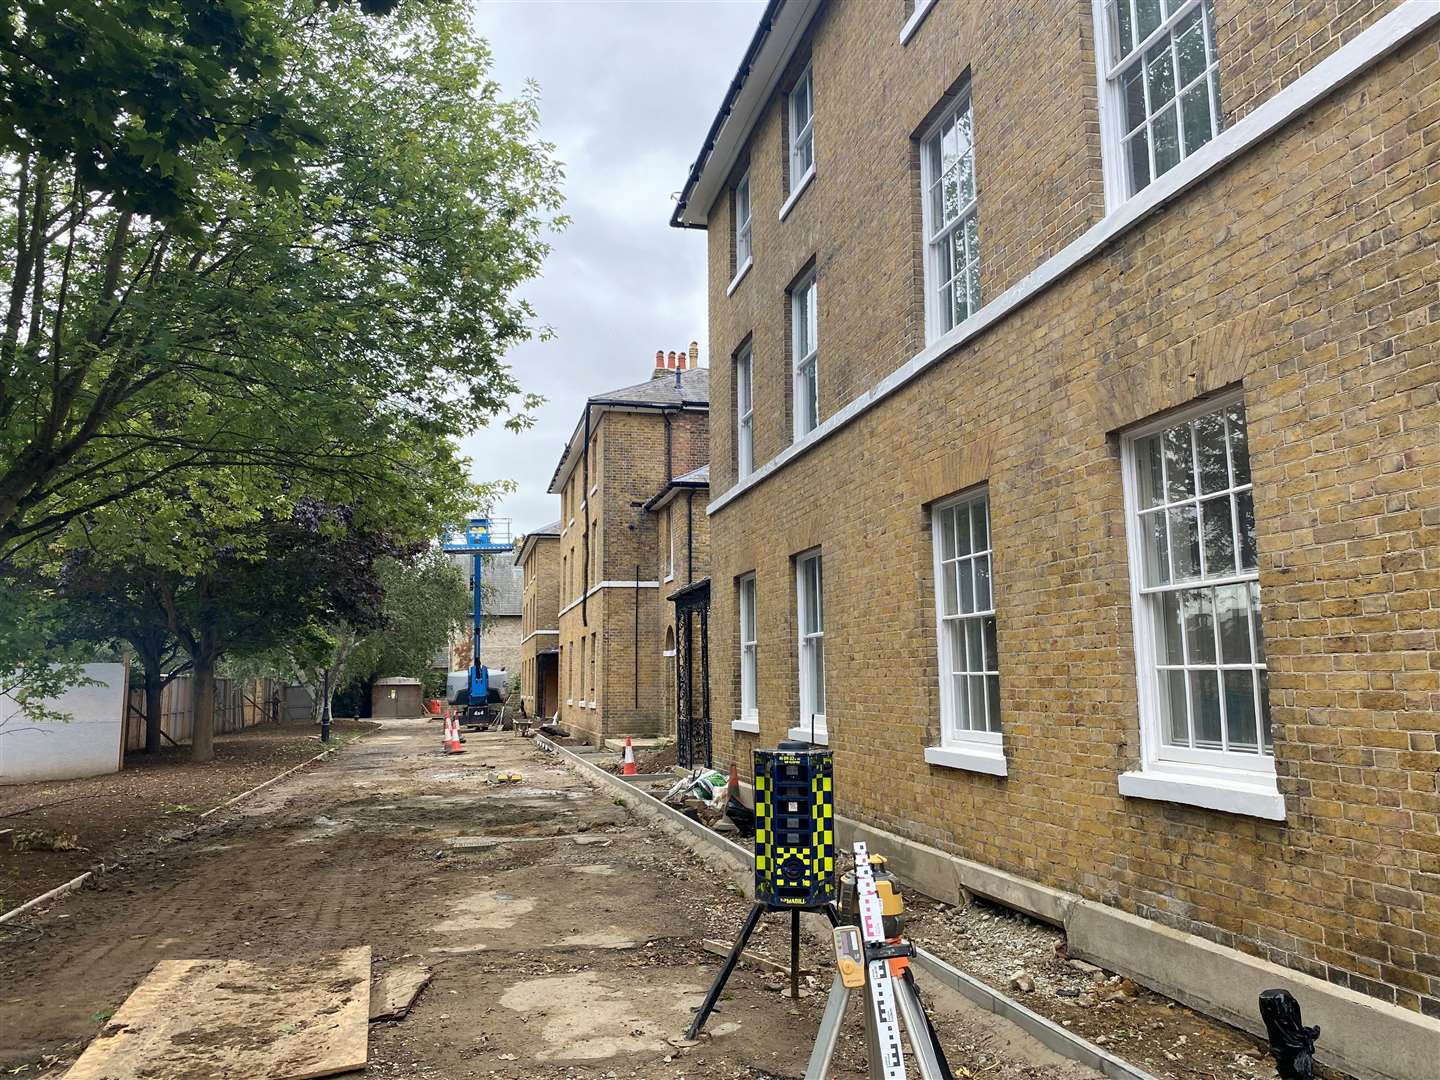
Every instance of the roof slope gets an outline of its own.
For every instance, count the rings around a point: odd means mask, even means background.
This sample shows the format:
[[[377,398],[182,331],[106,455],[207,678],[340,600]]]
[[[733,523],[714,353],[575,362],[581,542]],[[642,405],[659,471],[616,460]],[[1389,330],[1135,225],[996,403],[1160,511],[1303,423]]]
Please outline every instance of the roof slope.
[[[596,403],[616,404],[632,402],[657,405],[674,404],[706,405],[709,401],[708,368],[688,368],[679,372],[679,386],[673,371],[627,387],[591,396],[589,400]]]

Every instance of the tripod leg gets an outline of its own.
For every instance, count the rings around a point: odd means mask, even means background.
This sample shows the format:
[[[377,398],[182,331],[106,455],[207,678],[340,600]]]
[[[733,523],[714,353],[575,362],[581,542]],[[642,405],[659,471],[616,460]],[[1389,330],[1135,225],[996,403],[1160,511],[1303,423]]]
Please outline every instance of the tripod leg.
[[[805,1080],[827,1080],[833,1055],[837,1045],[844,1014],[850,993],[837,974],[833,981],[814,1047],[806,1069]]]
[[[838,913],[835,904],[825,904],[824,912],[832,928],[837,927],[841,925]]]
[[[938,1035],[922,1003],[912,970],[906,968],[901,978],[892,980],[899,1009],[920,1067],[921,1080],[953,1080],[953,1076],[939,1042]]]
[[[687,1039],[692,1040],[696,1039],[719,999],[720,995],[740,956],[766,908],[763,904],[755,903],[747,915],[735,944],[698,1010],[686,1035]]]
[[[799,1000],[800,921],[800,911],[796,909],[791,911],[790,989],[790,996],[792,1000]]]

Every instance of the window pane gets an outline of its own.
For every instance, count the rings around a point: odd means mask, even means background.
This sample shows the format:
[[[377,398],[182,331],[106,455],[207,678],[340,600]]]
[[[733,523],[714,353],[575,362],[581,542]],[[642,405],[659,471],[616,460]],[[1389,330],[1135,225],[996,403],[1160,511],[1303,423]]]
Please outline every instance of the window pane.
[[[1180,593],[1169,591],[1158,595],[1156,599],[1157,627],[1158,639],[1156,653],[1161,664],[1180,665],[1185,661],[1181,636],[1180,609]]]
[[[1163,40],[1148,50],[1145,59],[1146,79],[1151,111],[1156,112],[1175,96],[1174,67],[1169,40]]]
[[[975,562],[976,610],[981,611],[993,608],[993,603],[991,583],[991,564],[990,555],[978,557]]]
[[[1203,588],[1183,591],[1181,603],[1188,660],[1191,665],[1215,663],[1215,642],[1211,590]]]
[[[985,671],[998,671],[998,652],[996,619],[993,615],[982,620],[982,624],[985,652]]]
[[[1149,155],[1148,129],[1142,128],[1126,141],[1126,159],[1129,163],[1131,187],[1132,191],[1137,192],[1147,186],[1151,179]]]
[[[987,675],[986,679],[987,693],[989,704],[989,730],[993,732],[1000,732],[999,675]]]
[[[1253,497],[1251,489],[1235,494],[1235,504],[1240,545],[1239,560],[1241,568],[1247,570],[1255,569],[1258,565],[1255,532]]]
[[[1166,742],[1172,745],[1189,746],[1186,695],[1186,673],[1180,669],[1171,669],[1162,672],[1160,692]]]
[[[1173,580],[1180,581],[1198,578],[1200,573],[1199,556],[1199,543],[1195,505],[1185,505],[1170,509],[1168,513]]]
[[[1118,57],[1123,58],[1133,51],[1134,44],[1130,0],[1111,0],[1108,6],[1110,11],[1112,32],[1115,37]]]
[[[1211,113],[1209,89],[1206,83],[1202,81],[1183,94],[1181,102],[1184,138],[1184,154],[1189,155],[1205,145],[1212,137]]]
[[[1249,584],[1241,584],[1216,588],[1214,592],[1215,614],[1219,625],[1221,662],[1228,664],[1248,664],[1252,662],[1249,629]]]
[[[813,670],[814,682],[812,699],[814,703],[815,712],[822,714],[825,712],[824,652],[823,639],[816,638],[813,643],[813,653],[814,659]]]
[[[1201,5],[1186,13],[1177,23],[1172,32],[1175,38],[1175,49],[1178,62],[1178,83],[1182,88],[1200,77],[1208,63],[1201,21]]]
[[[1204,749],[1222,749],[1220,702],[1217,672],[1213,670],[1190,671],[1190,685],[1194,722],[1195,746]]]
[[[1234,535],[1231,514],[1231,496],[1226,495],[1202,501],[1202,532],[1205,560],[1205,571],[1207,576],[1228,576],[1235,571]]]
[[[981,621],[977,619],[965,620],[966,654],[966,671],[971,672],[979,672],[984,670]]]
[[[1171,104],[1155,118],[1152,128],[1154,142],[1155,172],[1157,176],[1162,175],[1179,162],[1181,154],[1175,105]]]
[[[958,594],[957,573],[957,564],[953,562],[944,562],[942,566],[942,579],[940,585],[940,596],[942,615],[951,616],[957,614],[956,599]]]
[[[965,671],[965,655],[964,624],[963,620],[954,619],[945,622],[944,626],[948,655],[945,661],[948,671],[952,673],[960,673]]]
[[[1250,597],[1250,612],[1255,650],[1255,662],[1260,663],[1265,663],[1265,656],[1263,632],[1263,625],[1261,617],[1259,588],[1258,583],[1253,583],[1248,586]]]
[[[1122,82],[1125,104],[1125,128],[1128,133],[1143,125],[1147,117],[1143,65],[1136,64],[1122,76]]]
[[[1273,734],[1271,726],[1271,717],[1268,684],[1268,672],[1262,669],[1257,672],[1258,680],[1258,697],[1260,704],[1260,730],[1263,748],[1267,752],[1273,752]]]
[[[1135,444],[1136,469],[1139,491],[1139,503],[1142,508],[1154,507],[1164,501],[1163,491],[1160,435],[1152,435],[1139,440]]]
[[[979,280],[980,264],[980,244],[978,236],[978,213],[972,213],[964,223],[965,246],[968,261],[969,295],[969,305],[971,313],[978,309],[980,300]]]
[[[941,508],[936,513],[936,518],[939,528],[942,560],[950,560],[956,557],[956,510],[952,507]]]
[[[958,206],[967,206],[975,197],[974,156],[968,152],[956,165],[958,200]]]
[[[1140,522],[1144,584],[1150,586],[1170,583],[1165,526],[1165,511],[1154,511],[1140,516]]]
[[[962,614],[972,613],[976,610],[972,563],[967,560],[958,563],[959,591],[959,609]]]
[[[940,288],[937,309],[940,313],[942,329],[949,330],[955,325],[953,289],[951,284],[947,283]]]
[[[1194,496],[1194,484],[1190,426],[1186,424],[1164,431],[1162,438],[1168,501],[1180,501]]]
[[[1227,409],[1226,414],[1232,467],[1235,486],[1242,486],[1251,483],[1250,468],[1248,458],[1248,444],[1246,420],[1243,404],[1238,402]]]
[[[1136,35],[1137,41],[1142,40],[1159,26],[1161,21],[1161,0],[1135,0],[1135,10],[1137,22]]]
[[[957,729],[962,731],[971,729],[969,710],[969,700],[966,675],[957,674],[952,677],[951,683],[955,714],[955,725]]]
[[[986,678],[982,675],[973,675],[968,678],[969,701],[972,726],[975,730],[985,730],[987,726],[985,721],[986,711]]]
[[[987,550],[989,546],[988,525],[988,499],[980,499],[970,505],[971,526],[974,550]]]
[[[1222,673],[1225,692],[1225,709],[1229,749],[1254,751],[1258,750],[1256,724],[1254,688],[1252,672],[1248,670],[1227,670]]]
[[[1197,420],[1194,426],[1196,459],[1198,463],[1201,494],[1207,494],[1225,490],[1230,486],[1227,465],[1225,421],[1222,416],[1218,413],[1206,415]]]

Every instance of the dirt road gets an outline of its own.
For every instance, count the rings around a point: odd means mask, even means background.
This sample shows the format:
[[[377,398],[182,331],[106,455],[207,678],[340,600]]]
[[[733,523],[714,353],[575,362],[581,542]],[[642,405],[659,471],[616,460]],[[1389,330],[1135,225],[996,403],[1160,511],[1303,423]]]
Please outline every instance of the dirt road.
[[[699,1046],[676,1045],[718,962],[700,942],[734,936],[747,905],[721,886],[722,875],[556,761],[511,734],[469,735],[464,756],[443,757],[435,723],[393,721],[332,760],[262,793],[192,838],[103,877],[102,887],[65,898],[41,916],[0,930],[0,1068],[32,1067],[25,1075],[59,1075],[156,961],[167,958],[239,958],[275,963],[370,944],[378,971],[407,957],[432,964],[436,976],[405,1020],[371,1025],[369,1075],[417,1077],[800,1077],[816,1030],[830,971],[822,950],[806,945],[815,990],[797,1004],[768,986],[764,973],[741,968]],[[926,987],[951,1062],[990,1080],[1092,1080],[1096,1074],[1054,1056],[1019,1030],[937,987]],[[864,1077],[861,1024],[856,1012],[848,1023],[835,1078]],[[785,931],[778,920],[756,937],[759,948],[781,958]],[[520,771],[519,784],[491,783],[496,768]]]

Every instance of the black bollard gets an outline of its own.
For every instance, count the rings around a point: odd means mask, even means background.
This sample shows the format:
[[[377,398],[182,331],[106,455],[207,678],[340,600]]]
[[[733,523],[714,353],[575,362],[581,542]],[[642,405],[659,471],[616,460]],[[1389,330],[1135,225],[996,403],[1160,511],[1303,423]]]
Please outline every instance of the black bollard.
[[[1319,1026],[1303,1026],[1299,1002],[1285,989],[1270,989],[1259,994],[1259,1010],[1266,1027],[1270,1045],[1270,1051],[1275,1060],[1277,1073],[1281,1080],[1314,1080],[1313,1061],[1314,1045],[1320,1034]]]

